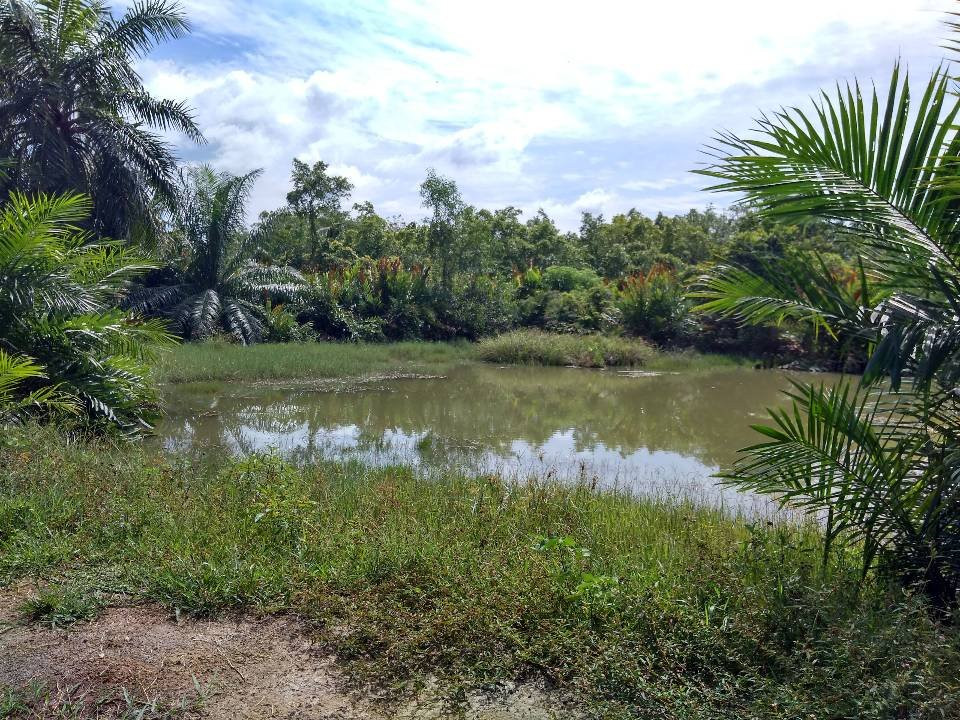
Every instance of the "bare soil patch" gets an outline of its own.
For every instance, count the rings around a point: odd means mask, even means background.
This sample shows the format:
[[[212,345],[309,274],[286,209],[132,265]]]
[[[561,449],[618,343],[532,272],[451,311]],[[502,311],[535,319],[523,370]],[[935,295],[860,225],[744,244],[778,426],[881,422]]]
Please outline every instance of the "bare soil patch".
[[[537,720],[562,717],[559,707],[542,688],[507,684],[472,694],[457,711],[424,695],[400,705],[387,705],[373,688],[361,693],[353,688],[329,651],[315,641],[308,624],[294,617],[282,617],[176,621],[165,611],[153,606],[109,607],[95,621],[75,623],[67,629],[24,623],[16,610],[30,591],[22,588],[0,594],[0,687],[26,691],[31,685],[44,687],[42,695],[28,702],[30,708],[13,717],[62,717],[68,708],[71,717],[106,718],[135,716],[146,705],[146,717],[176,717],[242,720],[258,718],[295,718],[309,720],[385,720],[389,718],[428,719],[458,715],[479,720]]]

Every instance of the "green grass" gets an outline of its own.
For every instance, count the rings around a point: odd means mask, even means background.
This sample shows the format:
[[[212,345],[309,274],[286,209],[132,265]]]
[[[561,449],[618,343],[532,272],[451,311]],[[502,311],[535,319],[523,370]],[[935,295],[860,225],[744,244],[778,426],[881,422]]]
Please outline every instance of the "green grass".
[[[496,337],[483,340],[477,345],[477,354],[480,359],[493,363],[593,367],[622,366],[643,366],[657,355],[657,351],[644,341],[600,335],[571,335],[547,333],[537,330],[516,330]]]
[[[480,360],[494,363],[557,366],[575,366],[592,368],[613,367],[642,367],[646,369],[662,371],[700,371],[744,366],[750,364],[748,360],[725,355],[704,354],[693,351],[660,351],[639,339],[600,335],[570,335],[546,333],[538,330],[518,330],[481,341],[477,346],[476,353]]]
[[[172,383],[233,380],[249,382],[260,381],[353,377],[396,372],[441,372],[446,368],[471,356],[471,346],[466,343],[401,342],[387,344],[326,342],[253,345],[245,346],[215,341],[200,343],[185,343],[164,354],[158,366],[159,380]]]
[[[434,342],[362,343],[335,342],[241,345],[217,341],[183,344],[163,354],[157,368],[158,380],[169,383],[192,383],[233,381],[261,382],[347,378],[396,373],[443,373],[456,364],[478,359],[495,363],[593,367],[643,367],[653,370],[676,371],[694,371],[744,365],[746,360],[720,355],[706,355],[694,352],[660,352],[641,340],[595,335],[582,336],[549,334],[534,330],[520,330],[472,344],[465,342],[446,343]]]
[[[700,372],[735,368],[752,367],[755,363],[752,359],[737,356],[711,353],[703,353],[692,350],[684,350],[680,351],[662,351],[653,356],[643,367],[656,371],[687,372]]]
[[[42,621],[92,613],[112,596],[152,601],[184,614],[213,615],[230,611],[295,612],[317,621],[318,632],[357,682],[396,688],[434,675],[453,694],[459,688],[500,679],[544,678],[554,687],[571,693],[589,717],[725,718],[944,717],[960,713],[960,630],[935,623],[918,601],[871,578],[859,585],[856,556],[837,553],[821,568],[815,528],[748,522],[687,504],[543,483],[515,487],[491,477],[422,477],[405,468],[369,469],[356,464],[291,465],[265,455],[212,467],[147,455],[135,446],[65,441],[52,430],[27,429],[8,436],[0,451],[0,584],[31,576],[47,587],[34,612]],[[89,603],[78,596],[98,588]]]

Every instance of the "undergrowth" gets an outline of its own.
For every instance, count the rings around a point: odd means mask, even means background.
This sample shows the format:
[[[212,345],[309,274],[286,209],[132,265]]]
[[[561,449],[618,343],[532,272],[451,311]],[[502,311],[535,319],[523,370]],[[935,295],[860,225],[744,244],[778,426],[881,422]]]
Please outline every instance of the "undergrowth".
[[[235,611],[297,612],[313,620],[356,682],[402,689],[432,676],[451,691],[503,679],[542,678],[595,717],[721,718],[946,717],[960,713],[960,638],[955,626],[934,622],[918,598],[870,579],[861,584],[853,551],[836,551],[822,567],[817,528],[775,520],[754,522],[666,498],[639,500],[626,495],[541,482],[512,486],[495,477],[421,476],[406,468],[324,463],[297,467],[267,454],[215,465],[163,459],[133,446],[66,440],[52,430],[25,429],[9,436],[0,450],[0,583],[31,578],[46,589],[26,610],[39,621],[62,623],[93,614],[112,599],[103,590],[162,604],[173,613],[212,616]]]

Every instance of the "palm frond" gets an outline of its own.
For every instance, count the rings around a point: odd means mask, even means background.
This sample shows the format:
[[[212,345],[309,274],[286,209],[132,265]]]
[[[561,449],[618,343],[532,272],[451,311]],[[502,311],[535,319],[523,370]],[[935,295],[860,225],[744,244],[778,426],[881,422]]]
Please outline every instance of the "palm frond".
[[[875,88],[866,102],[858,83],[838,88],[832,97],[824,92],[810,115],[797,107],[760,118],[757,137],[743,138],[722,133],[711,150],[716,162],[696,172],[720,180],[709,190],[743,192],[746,201],[765,215],[779,218],[816,217],[829,220],[854,233],[869,247],[877,269],[893,280],[902,268],[909,276],[920,258],[955,272],[958,267],[958,243],[953,239],[958,218],[951,194],[932,180],[947,175],[956,176],[956,169],[957,125],[960,99],[950,92],[950,76],[946,69],[938,69],[929,80],[912,119],[909,78],[895,66],[886,100],[882,105]]]

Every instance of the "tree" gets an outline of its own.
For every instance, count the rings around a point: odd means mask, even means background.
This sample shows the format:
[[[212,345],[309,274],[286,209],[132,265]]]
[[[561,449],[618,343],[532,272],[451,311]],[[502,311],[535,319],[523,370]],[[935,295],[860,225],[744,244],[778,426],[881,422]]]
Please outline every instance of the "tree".
[[[259,170],[240,176],[218,173],[206,165],[189,169],[183,174],[173,221],[173,232],[187,249],[187,255],[181,267],[176,268],[177,282],[139,288],[131,293],[127,301],[128,306],[142,312],[158,313],[171,319],[174,329],[190,340],[204,339],[221,330],[229,332],[238,343],[249,344],[258,342],[264,333],[264,304],[267,299],[284,300],[297,294],[304,279],[292,268],[261,265],[253,261],[258,239],[244,228],[244,208],[252,184],[260,174]]]
[[[765,440],[749,448],[725,477],[740,488],[774,495],[825,519],[825,558],[834,544],[848,539],[861,542],[864,573],[877,566],[918,584],[939,608],[955,604],[960,578],[960,405],[957,395],[960,361],[960,136],[956,122],[960,107],[948,70],[940,67],[930,76],[916,109],[911,106],[910,80],[895,66],[885,101],[874,90],[865,99],[857,82],[838,88],[836,95],[823,94],[810,114],[794,108],[763,117],[753,137],[719,136],[714,163],[701,172],[720,181],[712,189],[743,193],[745,203],[767,218],[794,220],[812,217],[833,225],[859,261],[855,293],[846,292],[826,264],[814,253],[751,267],[724,264],[706,277],[697,295],[706,301],[701,308],[752,322],[793,319],[809,322],[825,333],[860,336],[873,349],[862,381],[830,389],[799,383],[791,393],[792,409],[772,412],[773,425],[756,427]]]
[[[185,104],[152,97],[144,88],[133,64],[161,41],[183,36],[189,28],[178,6],[166,0],[136,1],[121,18],[114,18],[98,0],[3,0],[0,10],[0,155],[13,161],[6,187],[30,193],[83,192],[92,198],[91,228],[97,233],[118,238],[153,230],[151,206],[155,199],[173,201],[177,161],[169,145],[150,129],[177,131],[198,142],[203,138]]]
[[[146,259],[116,241],[97,240],[77,226],[88,216],[92,204],[82,195],[28,197],[14,192],[0,211],[0,413],[5,421],[56,409],[78,412],[93,425],[108,424],[129,432],[148,427],[159,407],[158,398],[149,381],[149,363],[156,349],[173,341],[162,323],[119,310],[116,306],[129,282],[153,266]]]
[[[394,254],[396,249],[392,247],[392,235],[389,222],[377,214],[372,203],[367,201],[362,203],[355,203],[353,207],[356,215],[347,226],[345,244],[352,248],[356,255],[361,257],[378,258]]]
[[[429,220],[428,245],[431,255],[441,263],[441,283],[445,290],[451,290],[456,264],[456,256],[459,237],[459,225],[464,209],[464,205],[455,181],[440,175],[432,168],[427,170],[427,177],[419,188],[423,206],[431,210],[431,216]]]
[[[287,194],[287,202],[294,211],[308,222],[311,259],[314,264],[323,261],[320,245],[320,234],[330,237],[337,225],[342,224],[345,217],[341,207],[342,202],[348,198],[354,186],[345,177],[327,174],[328,165],[320,160],[312,166],[294,158],[292,174],[293,189]],[[325,222],[325,226],[320,226],[320,222]]]

